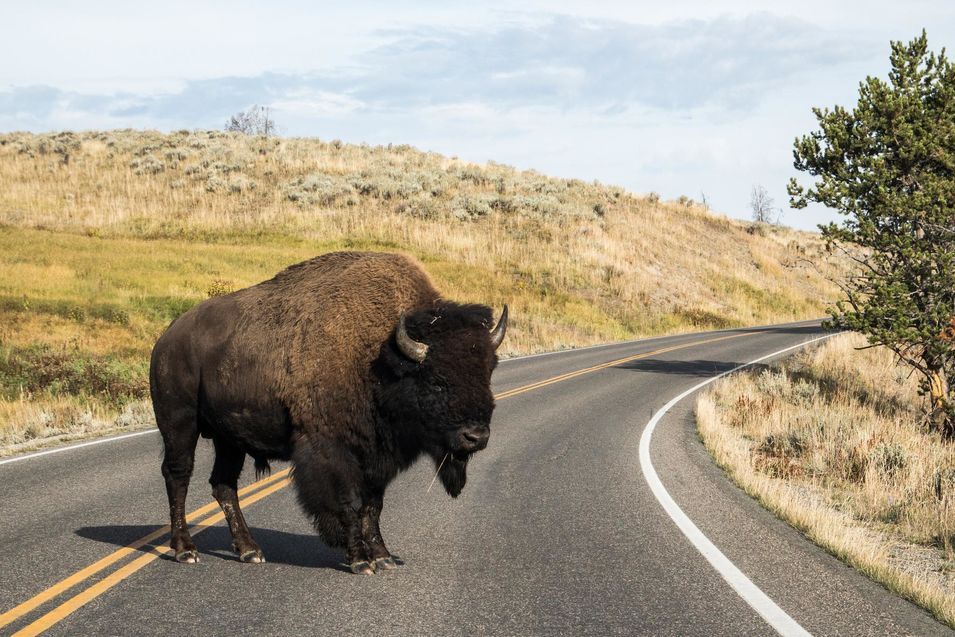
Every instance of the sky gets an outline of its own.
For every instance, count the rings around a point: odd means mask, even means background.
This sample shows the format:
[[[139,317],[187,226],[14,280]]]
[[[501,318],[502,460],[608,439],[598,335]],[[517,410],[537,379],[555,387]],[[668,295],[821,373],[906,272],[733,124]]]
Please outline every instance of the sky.
[[[595,180],[670,199],[686,195],[732,217],[749,218],[752,187],[763,186],[774,200],[782,223],[807,230],[840,216],[824,208],[790,210],[785,186],[791,176],[810,183],[792,168],[793,139],[816,129],[812,107],[855,104],[859,82],[868,75],[887,76],[890,40],[910,40],[926,28],[932,50],[955,45],[955,2],[908,1],[705,2],[701,0],[657,2],[588,1],[461,2],[453,0],[329,3],[296,1],[226,2],[6,2],[4,35],[0,44],[0,132],[134,128],[168,130],[223,127],[229,116],[254,104],[269,106],[282,134],[376,144],[401,143],[475,162],[493,161],[558,176]]]

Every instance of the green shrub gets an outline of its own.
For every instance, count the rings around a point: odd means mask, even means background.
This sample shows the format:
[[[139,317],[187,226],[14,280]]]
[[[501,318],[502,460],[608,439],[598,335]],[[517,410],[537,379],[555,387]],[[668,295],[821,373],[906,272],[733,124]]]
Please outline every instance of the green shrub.
[[[452,202],[451,207],[451,214],[458,219],[468,221],[473,220],[487,215],[492,211],[491,202],[495,199],[489,196],[485,195],[470,196],[468,195],[457,195]]]
[[[329,206],[342,201],[348,202],[349,198],[353,196],[355,192],[352,186],[340,177],[327,175],[313,174],[290,181],[284,188],[285,196],[288,200],[305,205],[316,205]]]
[[[872,449],[869,455],[869,465],[875,467],[883,475],[889,478],[893,477],[906,466],[906,453],[904,448],[897,444],[891,443],[881,443]]]
[[[228,189],[228,183],[223,178],[216,174],[211,174],[206,181],[205,188],[206,191],[212,193],[222,192]]]
[[[228,186],[229,192],[234,193],[240,193],[254,190],[257,186],[255,181],[241,174],[234,175],[229,181]]]
[[[64,348],[55,348],[45,345],[26,347],[0,346],[0,390],[6,398],[14,398],[25,393],[33,395],[42,394],[50,396],[68,395],[94,397],[114,405],[122,405],[131,400],[146,398],[148,394],[148,362],[144,360],[132,362],[113,356],[100,356]]]
[[[157,174],[165,170],[165,166],[164,162],[151,155],[148,155],[132,160],[129,165],[135,174],[140,175],[150,175]]]
[[[386,200],[408,197],[420,193],[424,190],[420,182],[412,175],[408,175],[393,171],[372,172],[368,171],[364,171],[349,178],[349,184],[361,195]]]

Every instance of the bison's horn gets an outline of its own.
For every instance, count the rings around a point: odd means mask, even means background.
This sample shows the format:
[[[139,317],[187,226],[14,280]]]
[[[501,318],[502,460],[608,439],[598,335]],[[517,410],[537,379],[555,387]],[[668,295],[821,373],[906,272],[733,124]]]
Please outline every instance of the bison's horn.
[[[508,315],[508,306],[505,304],[500,318],[497,324],[491,332],[491,342],[495,350],[500,346],[503,341],[507,329]]]
[[[396,338],[397,344],[402,353],[410,359],[419,363],[423,362],[427,354],[428,349],[428,345],[414,340],[409,336],[406,330],[405,319],[405,314],[403,313],[400,318],[396,334]]]

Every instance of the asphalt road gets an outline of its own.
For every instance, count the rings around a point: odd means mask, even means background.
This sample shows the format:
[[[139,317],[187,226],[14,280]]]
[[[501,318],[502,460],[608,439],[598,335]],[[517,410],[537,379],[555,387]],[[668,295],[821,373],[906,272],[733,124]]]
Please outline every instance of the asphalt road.
[[[667,337],[504,361],[493,376],[498,400],[489,447],[470,462],[468,487],[453,501],[438,486],[427,492],[434,468],[424,461],[396,479],[386,495],[381,527],[390,548],[407,562],[401,569],[372,577],[349,574],[341,564],[343,554],[323,546],[298,508],[291,488],[279,488],[244,509],[268,562],[262,565],[240,564],[229,550],[229,533],[221,521],[194,537],[202,556],[199,565],[180,565],[163,555],[135,570],[133,560],[151,560],[150,545],[132,551],[87,578],[91,565],[168,522],[166,497],[160,472],[160,439],[153,433],[0,465],[0,612],[8,611],[80,571],[75,586],[62,585],[0,630],[4,634],[46,627],[56,635],[233,635],[302,634],[527,635],[531,634],[770,635],[777,632],[727,583],[677,527],[643,477],[638,450],[641,435],[654,412],[683,391],[716,374],[823,334],[816,323]],[[657,425],[648,451],[664,489],[706,537],[799,627],[815,635],[953,635],[926,613],[843,565],[774,517],[732,485],[712,461],[695,434],[691,396],[677,404]],[[211,443],[201,440],[187,512],[210,502]],[[562,375],[563,379],[518,392],[513,390]]]

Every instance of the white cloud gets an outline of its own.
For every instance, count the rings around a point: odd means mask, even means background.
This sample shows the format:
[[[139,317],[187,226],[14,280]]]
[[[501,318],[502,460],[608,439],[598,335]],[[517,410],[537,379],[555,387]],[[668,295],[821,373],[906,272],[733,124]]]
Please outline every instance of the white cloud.
[[[284,96],[270,102],[270,106],[280,113],[293,114],[301,116],[314,116],[318,117],[331,116],[342,116],[352,114],[367,107],[364,102],[344,94],[321,91],[313,91],[306,89],[289,91]]]

